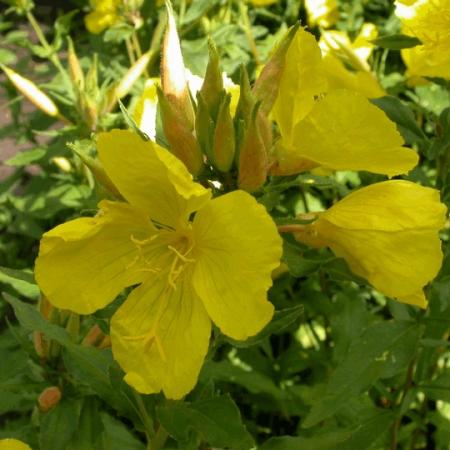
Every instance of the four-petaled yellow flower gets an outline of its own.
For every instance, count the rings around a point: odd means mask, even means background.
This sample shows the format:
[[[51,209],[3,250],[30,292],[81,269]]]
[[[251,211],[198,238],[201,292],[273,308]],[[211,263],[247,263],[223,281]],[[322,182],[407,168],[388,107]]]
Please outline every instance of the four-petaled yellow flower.
[[[14,439],[1,439],[0,442],[0,450],[31,450],[31,448],[26,444],[18,440]]]
[[[450,79],[450,0],[402,0],[396,2],[396,15],[400,18],[402,25],[402,30],[405,34],[417,37],[421,41],[422,45],[400,51],[407,68],[407,75],[413,79],[420,77],[440,77]]]
[[[438,231],[444,227],[447,207],[439,201],[439,191],[402,180],[392,180],[371,185],[355,191],[325,211],[318,214],[317,220],[296,234],[297,239],[315,247],[330,247],[336,255],[345,259],[353,272],[366,279],[379,291],[402,302],[424,307],[428,304],[423,292],[423,287],[435,277],[441,266],[443,256]]]
[[[418,163],[418,156],[413,150],[403,147],[404,141],[393,122],[389,120],[385,113],[374,105],[364,96],[357,92],[345,89],[333,89],[328,80],[321,56],[321,51],[313,35],[300,28],[288,49],[277,99],[273,109],[273,115],[279,126],[281,137],[276,148],[276,164],[273,169],[273,174],[288,175],[318,167],[333,170],[364,170],[390,176],[406,173]]]
[[[145,142],[129,131],[115,130],[98,135],[99,157],[107,173],[126,201],[101,201],[99,214],[92,218],[80,218],[58,226],[44,235],[36,265],[36,279],[44,294],[54,306],[84,314],[89,314],[107,305],[126,287],[139,284],[111,318],[112,353],[126,373],[125,380],[137,390],[144,393],[164,392],[168,398],[181,398],[193,388],[208,348],[212,320],[224,334],[241,341],[255,334],[269,322],[273,313],[273,306],[267,299],[267,291],[272,283],[271,273],[280,263],[281,241],[274,223],[262,205],[244,191],[235,191],[211,200],[211,191],[193,181],[185,166],[170,153],[151,142]]]
[[[84,19],[85,21],[85,25],[89,32],[94,34],[98,34],[115,24],[118,20],[117,10],[122,0],[91,0],[91,4],[93,11],[86,15]]]

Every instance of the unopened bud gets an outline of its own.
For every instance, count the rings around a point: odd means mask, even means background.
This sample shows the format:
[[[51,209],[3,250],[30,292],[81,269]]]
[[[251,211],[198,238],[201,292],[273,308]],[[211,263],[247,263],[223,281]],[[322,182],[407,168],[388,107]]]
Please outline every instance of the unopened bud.
[[[75,50],[72,39],[68,38],[68,52],[67,56],[69,65],[69,70],[71,78],[75,86],[81,91],[84,89],[84,85],[85,83],[84,78],[84,74],[82,70],[80,62]]]
[[[118,85],[115,92],[118,99],[121,99],[129,93],[136,82],[142,75],[146,69],[149,63],[152,56],[152,52],[150,51],[141,56],[131,67],[126,73]]]
[[[232,165],[234,159],[235,149],[235,136],[233,120],[231,116],[230,109],[231,95],[227,94],[223,98],[219,108],[214,134],[213,147],[213,157],[212,162],[216,168],[223,172],[228,172]]]
[[[240,149],[239,160],[239,175],[238,182],[239,188],[251,192],[258,190],[264,183],[267,177],[268,167],[268,155],[260,128],[260,121],[258,120],[260,103],[258,103],[253,110],[251,119],[245,133],[243,142]]]
[[[59,388],[55,386],[53,386],[45,389],[39,396],[38,401],[39,408],[42,412],[46,412],[53,408],[58,404],[61,399],[62,394]]]
[[[178,115],[183,116],[193,130],[194,124],[194,109],[191,101],[189,89],[185,73],[185,68],[175,20],[170,2],[166,1],[168,19],[166,32],[164,38],[162,56],[161,72],[162,90],[167,100],[171,103],[172,107],[178,111]]]
[[[104,337],[103,333],[98,325],[94,325],[88,332],[86,336],[84,338],[82,342],[83,347],[84,346],[96,346],[98,343],[102,341]]]
[[[38,108],[48,115],[54,117],[59,116],[59,110],[53,101],[29,79],[23,77],[11,69],[3,65],[2,68],[9,79],[19,92],[23,95]]]
[[[51,160],[60,170],[64,172],[69,173],[72,171],[72,167],[70,162],[67,158],[63,157],[53,157]]]
[[[162,117],[164,133],[167,140],[170,145],[170,151],[182,161],[193,175],[198,175],[203,167],[203,156],[198,143],[193,133],[192,129],[185,116],[171,104],[160,89],[158,87],[158,95],[159,105]]]
[[[214,119],[216,118],[222,98],[222,94],[224,89],[223,82],[223,78],[220,70],[219,61],[219,56],[216,48],[212,41],[209,41],[209,59],[202,87],[200,91],[203,99],[204,100],[209,111],[210,116]]]
[[[288,49],[299,27],[299,24],[295,24],[286,34],[278,45],[268,61],[263,68],[253,87],[253,93],[257,100],[261,101],[261,112],[266,115],[269,114],[275,102],[278,95],[279,84],[282,76],[285,63],[285,57]]]
[[[47,343],[44,339],[42,332],[38,331],[34,331],[33,334],[33,342],[34,348],[37,354],[40,358],[46,358],[47,356],[48,350],[47,346],[48,347]]]

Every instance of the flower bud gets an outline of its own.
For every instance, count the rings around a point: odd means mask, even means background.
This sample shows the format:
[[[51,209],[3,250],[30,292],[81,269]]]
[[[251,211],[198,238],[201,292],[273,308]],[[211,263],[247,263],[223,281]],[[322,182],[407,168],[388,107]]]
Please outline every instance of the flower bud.
[[[118,99],[125,97],[129,93],[136,82],[144,72],[148,65],[152,56],[153,52],[149,51],[141,56],[131,67],[127,72],[119,83],[117,87],[115,92]]]
[[[46,412],[53,408],[58,404],[61,399],[61,392],[59,388],[55,386],[53,386],[45,389],[39,396],[38,401],[39,408],[42,412]]]
[[[29,79],[23,77],[11,69],[3,65],[2,68],[9,79],[19,92],[25,96],[29,100],[38,108],[48,115],[54,117],[59,116],[59,110],[53,101]]]
[[[81,91],[84,89],[84,74],[82,70],[80,62],[77,55],[74,47],[73,42],[69,37],[68,39],[68,52],[67,57],[69,65],[69,70],[71,78],[75,86]]]
[[[88,332],[86,336],[84,338],[82,342],[83,347],[84,346],[96,346],[98,343],[102,341],[104,337],[103,333],[98,325],[94,325]]]
[[[261,101],[261,112],[267,115],[269,114],[275,102],[278,95],[278,88],[283,72],[286,53],[299,27],[298,23],[288,31],[274,51],[269,60],[265,65],[256,81],[252,91],[256,99]]]
[[[167,100],[177,112],[178,115],[184,117],[184,121],[190,125],[192,130],[194,126],[194,111],[185,74],[185,68],[175,20],[170,2],[167,0],[166,5],[168,17],[168,22],[163,44],[161,70],[162,90]]]
[[[239,160],[239,171],[238,184],[239,188],[251,192],[258,190],[264,183],[267,177],[269,162],[266,147],[260,127],[259,114],[260,103],[256,103],[248,127],[245,132],[243,142],[240,149]]]
[[[230,169],[234,159],[235,149],[235,136],[233,120],[231,116],[230,109],[231,95],[229,94],[223,96],[219,109],[214,132],[213,149],[213,157],[212,162],[216,168],[223,172],[227,172]]]
[[[163,121],[163,127],[165,136],[170,146],[170,151],[182,161],[193,175],[198,175],[203,167],[203,157],[198,143],[193,133],[191,126],[187,121],[187,117],[175,107],[165,96],[162,91],[158,87],[158,97],[159,105]]]

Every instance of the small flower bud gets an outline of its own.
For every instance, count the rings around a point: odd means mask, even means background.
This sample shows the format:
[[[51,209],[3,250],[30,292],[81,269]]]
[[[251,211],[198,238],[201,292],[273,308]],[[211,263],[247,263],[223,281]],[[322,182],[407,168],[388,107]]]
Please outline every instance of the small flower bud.
[[[146,68],[149,63],[152,56],[152,52],[150,51],[141,56],[131,67],[127,72],[119,83],[117,87],[115,92],[118,99],[125,97],[131,90],[134,85],[144,72]]]
[[[61,399],[62,394],[59,388],[55,386],[53,386],[45,389],[40,395],[38,401],[39,409],[43,412],[47,412],[58,404]]]
[[[98,343],[102,341],[104,337],[103,333],[98,325],[94,325],[88,332],[86,336],[84,338],[82,342],[83,347],[84,346],[96,346]]]
[[[203,156],[198,143],[193,133],[192,129],[185,116],[177,109],[172,104],[165,96],[162,91],[158,87],[158,95],[159,105],[163,121],[163,127],[165,136],[170,146],[170,151],[182,161],[193,175],[198,175],[203,167]]]
[[[268,155],[261,131],[259,116],[260,103],[256,103],[249,125],[245,132],[244,137],[239,156],[239,173],[238,184],[239,188],[251,192],[258,190],[264,183],[267,177],[268,167],[269,163],[268,159]]]
[[[23,77],[11,69],[3,65],[2,68],[9,79],[19,92],[25,96],[29,100],[38,108],[48,115],[54,117],[59,116],[59,110],[53,101],[29,79]]]
[[[286,53],[297,31],[299,24],[297,24],[288,31],[274,51],[269,60],[265,65],[256,81],[252,91],[256,99],[262,102],[261,107],[261,112],[267,115],[269,114],[275,102],[278,95],[278,88],[283,72]]]
[[[226,173],[230,169],[234,159],[235,149],[235,136],[233,120],[231,116],[230,109],[231,95],[227,93],[223,98],[219,108],[214,134],[213,147],[213,157],[212,161],[215,167],[221,171]]]
[[[175,20],[170,2],[167,0],[166,5],[168,17],[168,22],[163,44],[161,71],[162,89],[166,98],[177,111],[179,116],[183,116],[185,120],[190,126],[192,130],[194,126],[194,111],[186,78],[183,58]]]
[[[80,62],[75,50],[72,39],[68,38],[68,52],[67,56],[69,65],[69,70],[71,78],[75,86],[81,91],[84,89],[84,74],[82,70]]]

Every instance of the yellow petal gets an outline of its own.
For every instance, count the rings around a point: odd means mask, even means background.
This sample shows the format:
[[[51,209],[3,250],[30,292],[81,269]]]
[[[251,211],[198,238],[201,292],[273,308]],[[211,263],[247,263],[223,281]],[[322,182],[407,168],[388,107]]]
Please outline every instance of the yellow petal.
[[[401,147],[404,142],[394,123],[389,120],[383,111],[372,104],[359,93],[343,90],[332,91],[323,99],[317,102],[310,114],[294,128],[292,142],[296,144],[294,149],[285,144],[291,154],[289,158],[291,162],[295,159],[307,159],[332,170],[364,170],[391,176],[405,173],[412,169],[418,162],[418,156],[414,151]]]
[[[435,277],[439,270],[442,262],[442,252],[438,232],[445,222],[446,207],[440,203],[438,191],[420,186],[407,181],[393,180],[372,185],[358,190],[319,215],[318,219],[303,232],[296,235],[297,239],[314,246],[331,248],[335,254],[345,259],[354,273],[365,278],[379,291],[400,301],[426,307],[426,300],[423,294],[423,287]]]
[[[159,78],[151,78],[146,81],[144,91],[138,100],[136,104],[133,116],[136,123],[139,127],[150,139],[155,140],[156,134],[157,103],[158,100],[157,95],[157,88],[159,85]]]
[[[195,385],[209,344],[210,330],[210,320],[201,302],[193,290],[188,276],[181,283],[177,284],[177,289],[170,288],[164,278],[154,279],[144,283],[132,292],[125,302],[114,315],[111,322],[111,334],[113,354],[126,373],[125,381],[142,393],[156,393],[162,390],[167,398],[178,399],[187,394]]]
[[[109,132],[100,134],[98,140],[98,150],[101,162],[109,176],[121,193],[130,203],[139,207],[146,211],[152,219],[165,225],[176,227],[181,223],[185,222],[191,213],[201,207],[211,197],[211,192],[192,180],[191,175],[181,161],[166,150],[151,141],[144,141],[138,136],[130,131],[120,130],[113,130]]]
[[[381,87],[377,80],[371,73],[364,71],[351,71],[345,67],[343,63],[337,58],[331,54],[327,54],[323,59],[323,63],[330,90],[341,89],[346,89],[357,92],[368,98],[376,98],[386,95],[386,93]]]
[[[14,439],[4,439],[0,440],[0,450],[31,450],[31,448],[26,444],[18,440]]]
[[[333,207],[322,213],[322,217],[340,227],[357,230],[364,229],[374,229],[382,231],[398,231],[421,228],[426,229],[439,230],[444,227],[446,208],[440,201],[439,191],[404,180],[391,180],[364,187],[352,193],[341,200]]]
[[[271,272],[280,265],[281,249],[281,241],[274,223],[262,205],[258,204],[253,197],[242,191],[235,191],[213,200],[198,212],[193,225],[196,247],[195,257],[196,261],[193,278],[195,290],[203,302],[210,317],[223,333],[235,339],[244,340],[260,331],[270,320],[273,314],[273,306],[267,299],[267,291],[272,283]]]
[[[280,83],[278,96],[273,109],[273,115],[279,126],[281,133],[288,142],[294,125],[301,120],[310,112],[314,105],[314,99],[327,90],[327,83],[322,65],[320,48],[313,35],[300,27],[293,39],[286,54],[285,65]]]
[[[135,242],[147,239],[155,232],[155,228],[143,213],[129,205],[124,203],[104,201],[100,204],[101,210],[96,217],[75,219],[59,226],[46,233],[41,240],[39,256],[36,261],[35,276],[40,288],[52,304],[62,309],[67,309],[82,314],[88,314],[107,305],[126,287],[140,282],[147,274],[141,270],[139,246]]]

